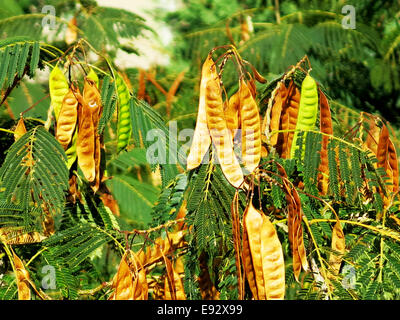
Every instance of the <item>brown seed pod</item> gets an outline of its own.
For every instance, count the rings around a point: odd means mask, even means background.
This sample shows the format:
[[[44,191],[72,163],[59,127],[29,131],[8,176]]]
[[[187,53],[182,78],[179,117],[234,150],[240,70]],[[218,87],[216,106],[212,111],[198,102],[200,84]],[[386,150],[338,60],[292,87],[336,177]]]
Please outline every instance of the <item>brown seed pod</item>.
[[[288,91],[284,83],[285,82],[280,82],[279,86],[280,86],[278,91],[275,97],[275,100],[271,110],[270,125],[270,131],[271,133],[270,138],[270,142],[271,146],[275,147],[278,141],[279,136],[282,135],[277,132],[273,133],[276,131],[280,130],[281,126],[281,116],[283,107],[283,103],[285,103],[287,99],[287,95]]]
[[[242,132],[242,159],[244,166],[251,174],[259,164],[261,157],[261,123],[257,104],[249,88],[243,80],[241,80],[239,91],[241,128]]]
[[[284,130],[295,130],[296,128],[299,107],[300,105],[300,92],[294,83],[291,81],[288,88],[288,94],[286,102],[283,102],[283,105],[281,119],[281,129]],[[279,152],[282,158],[289,158],[293,139],[294,135],[294,132],[284,132],[282,142],[279,142],[281,145]]]
[[[322,138],[320,155],[321,159],[319,167],[320,172],[318,176],[318,186],[321,194],[326,195],[328,191],[329,187],[329,181],[328,152],[327,148],[329,141],[329,137],[324,135]],[[333,131],[331,113],[328,100],[322,91],[319,88],[320,100],[320,132],[327,134],[332,135]]]
[[[133,280],[133,273],[131,270],[127,259],[128,259],[129,250],[127,250],[121,259],[121,261],[116,275],[113,282],[113,286],[115,290],[113,294],[110,296],[109,300],[133,300],[135,291]]]
[[[72,85],[68,92],[65,96],[63,100],[59,114],[57,123],[56,128],[56,138],[60,143],[65,150],[67,149],[72,139],[73,134],[75,129],[78,115],[78,109],[77,111],[78,103],[78,96],[80,96],[79,89]]]

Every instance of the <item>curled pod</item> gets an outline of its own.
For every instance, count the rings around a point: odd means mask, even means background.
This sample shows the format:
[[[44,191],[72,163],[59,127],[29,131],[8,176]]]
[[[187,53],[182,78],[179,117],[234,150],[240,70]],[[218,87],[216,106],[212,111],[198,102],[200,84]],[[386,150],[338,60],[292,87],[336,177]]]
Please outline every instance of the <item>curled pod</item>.
[[[241,80],[239,91],[240,101],[240,118],[241,122],[242,144],[242,159],[244,166],[250,173],[254,171],[259,164],[261,157],[261,122],[257,104],[249,88],[245,82]]]
[[[119,107],[118,112],[117,143],[117,150],[118,152],[124,149],[128,145],[131,134],[132,129],[131,125],[130,108],[130,95],[129,90],[127,86],[122,77],[118,75],[116,78],[116,83],[118,98]]]
[[[78,113],[77,106],[78,108],[78,101],[79,89],[71,85],[69,92],[65,95],[60,111],[56,127],[56,138],[60,143],[65,151],[72,140],[73,135],[76,125]]]
[[[78,105],[78,127],[77,148],[77,152],[78,164],[82,171],[85,177],[89,182],[93,182],[95,178],[96,174],[96,169],[94,157],[95,147],[95,131],[92,118],[92,114],[90,108],[87,104],[82,101],[83,103]]]
[[[318,93],[317,86],[315,80],[311,76],[307,75],[302,83],[300,104],[299,108],[297,121],[294,135],[293,140],[291,147],[290,158],[294,158],[296,150],[298,149],[297,140],[299,135],[299,131],[305,131],[314,129],[316,123],[318,112]],[[304,142],[301,152],[301,156],[303,159],[305,150],[305,146]],[[307,132],[305,132],[303,136],[303,141],[306,139]]]
[[[226,123],[223,107],[223,103],[221,93],[219,78],[213,65],[212,70],[213,75],[206,85],[205,95],[207,122],[213,144],[214,144],[218,160],[222,170],[226,178],[235,188],[239,188],[242,184],[244,180],[242,170],[234,152],[232,138]]]
[[[65,95],[69,92],[69,87],[68,82],[64,74],[58,66],[54,67],[49,76],[49,87],[51,103],[53,107],[54,113],[57,122],[59,116],[60,110],[62,106]]]
[[[207,123],[206,108],[206,89],[207,83],[211,77],[211,68],[215,62],[212,59],[211,54],[209,54],[202,67],[200,86],[199,100],[198,111],[195,129],[192,142],[189,153],[187,159],[187,170],[191,170],[199,166],[201,163],[211,144],[211,139]]]

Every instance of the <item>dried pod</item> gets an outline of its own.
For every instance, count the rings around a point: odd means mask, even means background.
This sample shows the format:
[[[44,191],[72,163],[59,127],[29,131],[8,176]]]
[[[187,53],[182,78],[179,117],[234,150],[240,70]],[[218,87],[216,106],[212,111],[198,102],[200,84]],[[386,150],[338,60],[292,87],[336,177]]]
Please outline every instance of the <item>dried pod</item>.
[[[70,90],[65,96],[60,110],[56,128],[56,138],[60,143],[65,150],[66,150],[72,139],[75,129],[77,121],[78,113],[77,106],[78,108],[78,95],[80,95],[79,90],[73,86],[71,86]]]
[[[257,104],[249,88],[245,82],[241,79],[240,88],[240,118],[241,122],[242,144],[242,159],[244,167],[251,173],[256,169],[259,164],[261,157],[261,123]]]
[[[216,72],[214,65],[212,68],[213,75],[207,83],[205,92],[206,110],[208,128],[210,132],[212,141],[216,150],[217,157],[222,170],[227,180],[236,188],[240,188],[244,180],[242,171],[233,149],[232,138],[228,129],[224,114],[219,77]]]
[[[208,80],[212,77],[211,68],[214,63],[212,59],[211,54],[209,54],[202,67],[199,98],[198,112],[194,134],[188,157],[187,158],[187,170],[191,170],[199,166],[201,163],[211,144],[211,139],[209,131],[207,124],[206,107],[206,87]]]

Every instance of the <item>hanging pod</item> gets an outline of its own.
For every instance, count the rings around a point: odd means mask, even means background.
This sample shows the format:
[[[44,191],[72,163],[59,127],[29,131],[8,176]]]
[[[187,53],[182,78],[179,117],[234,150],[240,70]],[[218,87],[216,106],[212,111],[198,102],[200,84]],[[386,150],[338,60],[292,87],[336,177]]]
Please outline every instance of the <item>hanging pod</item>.
[[[307,75],[302,83],[300,104],[298,114],[296,126],[290,153],[290,158],[294,158],[297,148],[298,150],[297,142],[299,135],[300,131],[314,130],[316,122],[318,113],[318,93],[317,86],[315,80],[311,76]],[[305,141],[307,133],[308,132],[304,132],[303,137],[302,149],[300,153],[302,158],[304,157],[305,147]]]
[[[56,126],[56,138],[60,143],[65,150],[66,150],[72,139],[75,130],[78,114],[78,101],[79,89],[71,85],[70,89],[63,99],[62,105],[59,113],[58,120]]]
[[[191,170],[198,167],[201,163],[211,144],[211,139],[207,123],[206,106],[206,86],[212,75],[211,68],[214,63],[210,53],[202,66],[200,86],[199,99],[198,112],[195,129],[189,153],[187,159],[187,170]]]
[[[62,106],[65,95],[69,92],[69,87],[68,82],[64,74],[57,65],[50,73],[49,78],[49,87],[51,103],[53,107],[54,113],[57,122],[59,116],[60,110]]]
[[[253,207],[251,200],[243,215],[243,248],[242,255],[245,272],[248,282],[254,298],[259,300],[280,299],[284,299],[285,289],[285,267],[282,247],[278,237],[274,226],[268,217],[262,212]]]
[[[241,135],[242,133],[242,161],[245,168],[248,172],[252,173],[258,166],[261,158],[261,123],[257,104],[247,84],[241,78],[239,91],[240,107]]]
[[[205,99],[207,122],[213,144],[215,148],[218,160],[222,170],[227,180],[236,188],[240,188],[244,180],[242,170],[234,152],[232,138],[226,123],[223,107],[222,95],[220,83],[220,79],[216,71],[215,66],[212,66],[212,77],[207,81],[205,93]]]

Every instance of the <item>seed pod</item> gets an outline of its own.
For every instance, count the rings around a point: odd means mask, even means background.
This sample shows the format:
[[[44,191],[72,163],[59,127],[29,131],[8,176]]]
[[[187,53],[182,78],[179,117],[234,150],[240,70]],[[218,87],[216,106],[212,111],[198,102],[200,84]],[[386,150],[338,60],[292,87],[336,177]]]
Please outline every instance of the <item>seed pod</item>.
[[[77,151],[78,163],[86,179],[90,182],[94,181],[96,174],[96,169],[94,157],[95,147],[95,132],[93,124],[92,115],[90,108],[86,103],[83,103],[78,105],[78,120],[79,124],[78,128],[77,147]]]
[[[330,254],[329,261],[329,263],[333,271],[334,276],[335,275],[339,274],[341,264],[342,260],[342,256],[345,252],[345,239],[343,231],[341,225],[339,221],[337,221],[333,229],[332,234],[332,239],[331,248],[334,252]]]
[[[226,178],[235,188],[239,188],[242,184],[244,180],[242,171],[238,161],[234,153],[232,139],[224,117],[223,104],[219,79],[214,66],[212,68],[213,75],[210,80],[208,80],[206,87],[205,95],[207,122],[209,131],[211,135],[211,139],[215,147],[219,163]]]
[[[187,170],[192,170],[200,165],[211,144],[211,139],[209,131],[207,124],[206,107],[206,87],[208,80],[212,77],[211,68],[214,63],[212,59],[211,54],[209,54],[202,67],[202,72],[201,77],[199,99],[198,113],[197,116],[196,125],[193,138],[189,153],[187,159]]]
[[[250,202],[243,215],[243,220],[244,228],[246,232],[248,239],[251,256],[251,259],[254,272],[256,288],[257,288],[257,295],[259,300],[265,300],[266,298],[263,270],[263,263],[261,239],[261,233],[263,224],[263,220],[262,216],[253,206]]]
[[[265,288],[267,300],[275,299],[284,300],[285,288],[285,267],[282,247],[274,226],[268,217],[261,213],[263,218],[263,221],[261,233],[261,246],[263,270]]]
[[[232,138],[234,138],[237,129],[239,129],[240,120],[239,113],[240,102],[239,97],[239,91],[236,92],[236,93],[232,95],[229,99],[226,107],[224,111],[227,126],[230,131]]]
[[[392,192],[395,193],[398,191],[399,187],[399,170],[398,166],[397,153],[394,145],[390,138],[389,140],[388,149],[388,160],[389,166],[391,170],[391,174],[390,174],[393,187],[392,188]]]
[[[254,208],[251,202],[250,202],[244,213],[244,238],[243,254],[249,254],[245,248],[245,244],[249,246],[250,252],[249,256],[251,261],[249,261],[252,266],[252,270],[247,275],[251,290],[255,299],[263,300],[266,299],[283,299],[285,291],[285,267],[282,247],[276,232],[275,228],[268,218],[260,211]],[[250,269],[250,267],[245,267],[245,269]]]
[[[17,284],[18,292],[18,299],[21,300],[31,300],[30,279],[29,273],[28,272],[25,268],[23,263],[17,255],[13,252],[14,265],[15,267]]]
[[[259,164],[261,156],[261,126],[259,113],[256,101],[254,99],[249,88],[243,80],[241,80],[240,87],[240,113],[242,136],[242,159],[244,166],[251,174]]]
[[[96,85],[95,81],[86,78],[84,87],[83,98],[84,103],[88,105],[91,111],[94,130],[95,148],[94,152],[95,172],[95,182],[92,187],[95,192],[98,190],[100,183],[100,173],[101,151],[101,138],[99,134],[97,129],[99,121],[101,116],[102,110],[101,97]]]
[[[118,139],[117,146],[117,152],[121,151],[128,145],[131,134],[132,129],[131,125],[130,108],[130,95],[129,90],[126,84],[119,74],[116,78],[116,82],[118,98],[119,107],[118,112],[118,122],[117,135]]]
[[[378,161],[377,163],[377,167],[380,168],[384,168],[386,172],[387,170],[387,164],[388,166],[387,158],[388,154],[389,136],[389,132],[385,124],[382,124],[382,127],[380,132],[379,137],[378,145],[376,155]]]
[[[165,258],[166,265],[167,271],[167,276],[165,277],[164,288],[164,299],[167,300],[186,300],[186,296],[184,291],[184,287],[181,279],[179,274],[175,269],[169,259]]]
[[[315,80],[311,76],[307,75],[302,83],[300,104],[296,126],[296,130],[300,130],[305,131],[314,129],[317,117],[318,111],[318,95],[317,86]],[[291,147],[290,158],[294,158],[296,150],[298,149],[297,140],[299,135],[299,131],[296,131],[294,134],[293,142]],[[304,157],[305,148],[305,144],[303,142],[303,147],[301,153],[301,157]],[[306,131],[303,135],[303,140],[304,142],[307,134]]]
[[[243,243],[242,252],[242,261],[245,275],[254,299],[259,300],[258,292],[256,282],[256,278],[253,266],[252,257],[249,243],[249,239],[246,228],[243,228],[243,234],[242,239]]]
[[[69,91],[69,86],[66,78],[64,74],[56,65],[51,72],[49,78],[49,87],[51,102],[51,106],[52,104],[56,120],[58,122],[59,113],[65,96]]]
[[[16,127],[14,131],[14,137],[15,141],[16,141],[24,135],[27,131],[22,117],[21,117],[18,122]]]
[[[78,113],[77,109],[78,105],[78,100],[77,95],[80,95],[79,90],[72,85],[71,88],[67,94],[65,95],[59,115],[56,128],[56,138],[60,143],[65,151],[71,141],[76,124],[77,120]]]
[[[78,130],[75,130],[74,134],[72,138],[71,146],[65,151],[67,158],[67,166],[69,170],[75,162],[77,158],[77,144]]]
[[[328,176],[329,178],[328,153],[327,149],[329,141],[329,137],[324,135],[322,138],[320,155],[321,159],[319,167],[320,172],[318,176],[318,187],[322,195],[326,195],[328,191],[329,185]],[[320,132],[331,135],[333,134],[332,121],[329,103],[326,97],[323,92],[319,89],[320,99]]]
[[[290,81],[288,89],[288,94],[286,99],[287,100],[283,102],[281,120],[281,129],[290,131],[282,134],[282,141],[280,144],[278,141],[277,150],[282,158],[289,158],[294,134],[294,133],[289,130],[295,130],[297,121],[300,99],[300,92],[294,84],[293,81]]]
[[[113,286],[115,289],[114,293],[110,296],[109,300],[133,300],[134,298],[135,290],[133,280],[133,273],[130,268],[129,264],[127,260],[128,258],[129,250],[127,250],[123,256],[120,263],[118,270],[113,282]]]

